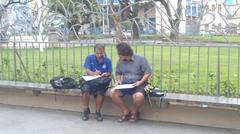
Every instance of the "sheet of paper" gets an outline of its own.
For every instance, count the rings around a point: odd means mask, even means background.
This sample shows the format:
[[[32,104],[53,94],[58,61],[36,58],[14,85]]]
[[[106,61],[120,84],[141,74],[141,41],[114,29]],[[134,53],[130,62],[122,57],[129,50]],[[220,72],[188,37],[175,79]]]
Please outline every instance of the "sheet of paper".
[[[82,76],[82,78],[86,81],[92,80],[98,78],[102,76],[98,75],[96,76]]]
[[[164,92],[158,92],[155,94],[160,95],[164,95],[166,93]]]
[[[123,85],[118,85],[112,89],[123,89],[134,88],[135,87],[134,84],[121,84]]]

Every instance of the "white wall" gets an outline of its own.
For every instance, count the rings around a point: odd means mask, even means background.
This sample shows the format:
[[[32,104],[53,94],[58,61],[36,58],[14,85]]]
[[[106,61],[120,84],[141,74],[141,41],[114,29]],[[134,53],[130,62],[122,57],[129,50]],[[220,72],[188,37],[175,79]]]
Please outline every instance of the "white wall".
[[[240,5],[226,6],[225,0],[203,0],[203,4],[204,6],[209,5],[209,10],[210,11],[206,12],[206,6],[203,14],[204,14],[202,19],[197,18],[197,21],[200,21],[200,30],[207,34],[209,33],[207,32],[216,32],[214,33],[220,32],[215,29],[214,29],[213,25],[217,26],[221,23],[221,31],[225,32],[226,24],[229,23],[233,23],[237,25],[238,27],[238,31],[240,31],[239,27],[240,21],[240,10],[238,10],[240,6]],[[161,28],[163,28],[165,32],[166,33],[170,33],[170,26],[169,24],[167,15],[165,10],[163,6],[162,7],[159,1],[155,4],[157,5],[156,10],[156,21],[157,25],[156,27],[160,34],[161,32]],[[181,34],[185,34],[186,32],[186,21],[185,12],[186,8],[187,0],[183,0],[182,3],[182,11],[183,15],[181,20],[179,29]],[[172,16],[173,14],[174,16],[177,5],[177,0],[173,0],[175,1],[171,1],[172,9],[171,7]],[[232,15],[231,19],[227,19],[226,16],[230,14],[231,15]],[[201,0],[191,0],[193,1],[201,3]],[[209,25],[209,29],[207,31],[206,27],[206,23],[207,24]],[[211,10],[213,5],[215,6],[215,10]],[[219,9],[218,5],[221,5],[221,11],[219,11]]]
[[[209,5],[209,11],[208,13],[205,9],[204,14],[205,14],[202,21],[201,22],[201,30],[207,30],[205,27],[206,24],[210,25],[209,26],[209,31],[215,31],[216,33],[219,32],[215,29],[214,29],[213,25],[218,26],[218,24],[221,24],[221,31],[224,32],[225,32],[226,24],[231,23],[235,23],[233,24],[239,25],[240,21],[239,16],[240,18],[240,11],[237,11],[237,10],[239,7],[239,5],[227,6],[226,5],[225,0],[216,0],[218,1],[212,0],[204,0],[204,5]],[[221,5],[221,12],[219,9],[219,5]],[[214,11],[213,8],[213,4],[216,8]],[[227,18],[230,14],[231,18]],[[238,28],[239,30],[239,27]],[[214,32],[213,33],[214,35]]]

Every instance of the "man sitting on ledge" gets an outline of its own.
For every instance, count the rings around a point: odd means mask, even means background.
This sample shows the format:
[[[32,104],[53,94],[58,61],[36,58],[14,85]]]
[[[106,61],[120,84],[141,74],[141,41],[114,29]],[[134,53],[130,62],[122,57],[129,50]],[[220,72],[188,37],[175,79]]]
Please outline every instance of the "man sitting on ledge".
[[[112,70],[112,64],[110,60],[105,55],[104,46],[100,44],[96,44],[96,47],[95,45],[94,50],[95,54],[90,55],[86,58],[84,66],[86,69],[86,74],[91,76],[95,76],[100,75],[101,77],[94,80],[91,80],[84,83],[82,88],[83,96],[83,107],[84,109],[82,119],[85,121],[89,119],[90,111],[89,106],[90,94],[93,94],[95,99],[96,110],[95,117],[97,121],[101,121],[104,119],[103,118],[101,114],[101,108],[103,104],[104,96],[105,93],[111,81],[111,78],[110,78]]]
[[[144,97],[145,93],[144,87],[146,86],[146,83],[151,74],[151,70],[150,67],[145,58],[134,54],[132,48],[126,43],[120,43],[115,47],[117,47],[117,51],[119,56],[119,59],[116,68],[116,84],[133,84],[134,88],[122,89],[114,89],[114,88],[110,91],[110,95],[115,104],[121,109],[123,113],[121,117],[118,121],[121,122],[128,120],[132,121],[133,122],[137,121],[140,107],[141,107],[144,101]],[[133,107],[131,113],[128,108],[124,103],[122,97],[125,95],[131,95],[132,97],[133,103]]]

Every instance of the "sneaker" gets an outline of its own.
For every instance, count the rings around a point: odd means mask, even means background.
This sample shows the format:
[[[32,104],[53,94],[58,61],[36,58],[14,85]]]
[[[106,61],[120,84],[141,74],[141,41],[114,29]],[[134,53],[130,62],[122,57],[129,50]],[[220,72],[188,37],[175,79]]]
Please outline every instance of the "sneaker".
[[[85,110],[84,110],[82,118],[83,121],[87,121],[89,118],[90,113],[90,109],[88,108]]]
[[[100,112],[96,112],[95,117],[96,120],[99,121],[103,121],[103,118]]]

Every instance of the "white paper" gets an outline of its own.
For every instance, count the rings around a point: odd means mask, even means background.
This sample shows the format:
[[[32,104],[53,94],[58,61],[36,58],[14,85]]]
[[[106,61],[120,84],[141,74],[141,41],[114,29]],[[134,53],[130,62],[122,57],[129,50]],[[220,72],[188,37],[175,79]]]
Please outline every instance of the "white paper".
[[[92,80],[98,78],[102,76],[98,75],[96,76],[82,76],[82,78],[86,81]]]
[[[121,84],[123,85],[118,85],[112,89],[123,89],[134,88],[135,87],[134,84]]]
[[[166,93],[164,92],[157,92],[156,94],[158,95],[162,95]]]

